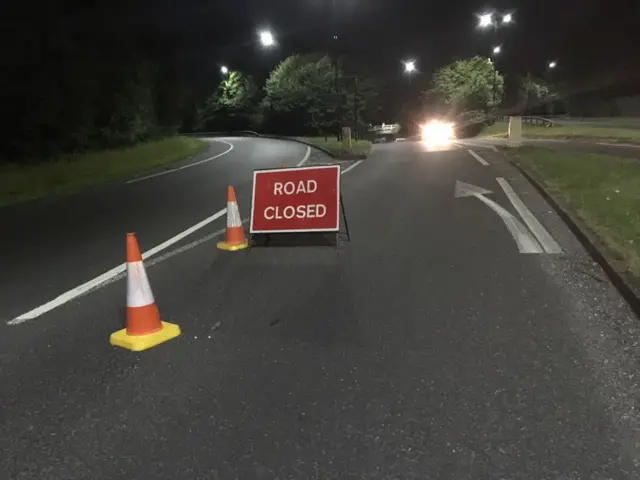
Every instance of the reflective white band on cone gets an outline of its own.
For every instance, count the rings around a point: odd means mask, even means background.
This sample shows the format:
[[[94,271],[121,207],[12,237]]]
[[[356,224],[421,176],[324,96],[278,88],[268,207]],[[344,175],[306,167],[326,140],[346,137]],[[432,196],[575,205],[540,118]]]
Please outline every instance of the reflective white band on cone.
[[[241,215],[240,217],[238,204],[235,202],[229,202],[227,209],[227,228],[238,227],[242,225]]]
[[[127,307],[141,307],[149,305],[155,302],[143,263],[141,262],[135,262],[127,263]]]

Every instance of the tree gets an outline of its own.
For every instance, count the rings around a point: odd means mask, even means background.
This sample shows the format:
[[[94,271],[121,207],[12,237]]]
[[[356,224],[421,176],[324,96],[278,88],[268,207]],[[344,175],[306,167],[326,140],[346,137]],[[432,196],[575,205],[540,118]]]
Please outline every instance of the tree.
[[[553,100],[551,90],[547,84],[542,80],[534,78],[531,74],[528,74],[520,80],[520,97],[522,100],[524,113],[529,113],[544,112],[544,106],[551,104]]]
[[[264,88],[265,94],[263,105],[270,115],[271,127],[280,130],[290,129],[292,133],[302,133],[306,127],[317,131],[327,129],[334,120],[335,114],[335,109],[327,109],[322,103],[319,97],[323,94],[335,92],[335,70],[329,57],[325,55],[310,54],[308,55],[292,55],[281,62],[271,73]]]
[[[250,128],[252,121],[252,117],[256,112],[256,102],[258,90],[252,76],[245,77],[241,72],[231,71],[218,87],[217,91],[207,99],[201,111],[198,128],[203,129],[225,129],[229,130]]]
[[[317,95],[333,91],[334,85],[334,70],[329,56],[309,55],[294,55],[287,58],[278,65],[271,73],[265,85],[266,100],[265,104],[276,111],[287,112],[317,104]]]
[[[339,118],[344,124],[354,125],[354,115],[357,111],[359,123],[375,112],[375,100],[380,87],[377,83],[350,70],[345,76],[344,67],[348,63],[346,58],[341,59],[338,71],[339,80],[336,86],[336,68],[329,56],[320,54],[290,56],[278,65],[271,73],[265,85],[265,97],[263,105],[271,115],[273,128],[274,119],[279,123],[278,127],[287,133],[326,133],[331,130],[337,131]],[[346,101],[339,105],[327,105],[321,99],[321,95],[334,93],[343,94]]]
[[[504,79],[496,70],[493,62],[487,58],[476,56],[470,59],[459,60],[439,69],[434,75],[432,89],[425,94],[429,96],[433,96],[457,113],[470,110],[485,110],[494,108],[501,103],[504,92]],[[493,93],[494,83],[495,78],[495,99]]]

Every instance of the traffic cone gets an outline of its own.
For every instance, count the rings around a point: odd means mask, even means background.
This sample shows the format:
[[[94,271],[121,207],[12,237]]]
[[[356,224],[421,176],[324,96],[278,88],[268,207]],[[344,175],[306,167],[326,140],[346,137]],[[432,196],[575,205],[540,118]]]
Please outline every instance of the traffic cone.
[[[218,243],[217,247],[222,250],[231,251],[237,251],[248,247],[248,242],[245,235],[239,210],[233,186],[229,185],[228,187],[227,210],[227,219],[226,240]]]
[[[135,234],[128,232],[126,244],[127,298],[127,309],[126,328],[113,333],[110,338],[110,344],[134,351],[142,351],[160,344],[178,336],[181,332],[179,326],[169,323],[160,321],[159,312],[152,293],[146,273]]]

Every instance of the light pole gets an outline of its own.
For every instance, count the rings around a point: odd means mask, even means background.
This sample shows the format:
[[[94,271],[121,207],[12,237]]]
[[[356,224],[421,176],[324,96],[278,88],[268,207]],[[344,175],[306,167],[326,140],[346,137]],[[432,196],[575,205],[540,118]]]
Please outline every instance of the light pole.
[[[230,72],[229,71],[228,67],[224,66],[221,66],[220,70],[222,74],[222,75],[226,75]]]
[[[493,78],[492,95],[494,103],[494,109],[497,104],[496,92],[497,82],[497,73],[496,62],[494,61],[492,67],[493,65]],[[500,54],[501,52],[501,47],[502,46],[498,45],[493,48],[493,55],[494,57]]]
[[[551,74],[549,73],[557,67],[557,61],[553,60],[548,63],[547,67],[547,74],[545,80],[546,80],[548,92],[550,91],[550,84],[551,86],[550,80]],[[557,96],[554,92],[551,96],[551,102],[547,102],[547,115],[553,115],[554,111],[555,102],[554,101]],[[549,92],[547,95],[549,96]]]
[[[501,26],[506,26],[513,23],[513,14],[509,12],[498,14],[494,12],[488,12],[478,16],[478,25],[482,30],[493,26],[494,36],[494,46],[492,50],[494,57],[501,53],[501,47],[498,43],[498,28]],[[494,74],[492,92],[494,106],[497,105],[497,96],[496,92],[497,84],[497,74],[495,60],[493,66],[494,70]]]

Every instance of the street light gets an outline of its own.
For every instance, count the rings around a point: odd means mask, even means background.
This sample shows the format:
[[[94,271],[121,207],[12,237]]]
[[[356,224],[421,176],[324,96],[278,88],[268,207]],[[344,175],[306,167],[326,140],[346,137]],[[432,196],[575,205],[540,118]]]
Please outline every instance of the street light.
[[[478,16],[479,22],[478,24],[480,28],[486,28],[491,26],[498,27],[498,22],[496,19],[494,22],[494,13],[485,13]],[[514,21],[512,13],[506,13],[501,15],[501,24],[506,25],[510,24]]]
[[[259,33],[260,43],[265,47],[270,47],[274,45],[275,44],[275,40],[273,35],[270,31],[266,30]]]
[[[555,61],[553,61],[548,64],[549,69],[553,69],[557,66],[557,62]]]
[[[498,44],[498,28],[501,26],[507,26],[513,22],[513,13],[506,13],[498,14],[495,12],[488,12],[483,14],[478,15],[479,22],[478,24],[480,28],[485,29],[493,26],[494,42]],[[496,91],[497,77],[497,73],[494,65],[494,74],[492,94],[495,105],[497,102],[497,95]],[[500,54],[502,46],[498,45],[493,47],[493,55],[495,56]],[[494,20],[494,15],[501,17],[501,22],[497,19]]]
[[[228,67],[225,66],[221,66],[220,70],[223,75],[227,75],[229,71]]]
[[[493,14],[491,13],[487,13],[479,16],[479,25],[481,28],[485,28],[492,25],[493,23]]]
[[[414,60],[403,61],[404,65],[404,71],[409,77],[409,82],[411,85],[412,75],[416,70],[416,61]]]
[[[416,69],[415,62],[416,64],[415,60],[411,60],[409,61],[405,61],[404,64],[405,68],[405,72],[410,74],[414,72]]]

